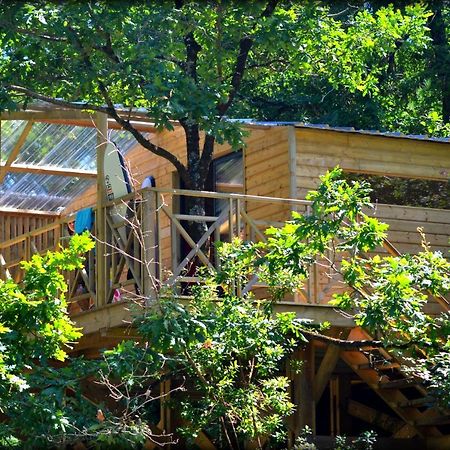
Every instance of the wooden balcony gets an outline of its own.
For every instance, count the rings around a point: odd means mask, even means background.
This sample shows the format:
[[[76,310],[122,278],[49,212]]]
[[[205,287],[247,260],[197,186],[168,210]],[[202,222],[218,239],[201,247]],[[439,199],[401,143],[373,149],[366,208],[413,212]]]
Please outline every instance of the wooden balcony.
[[[189,297],[189,286],[199,281],[196,270],[200,267],[216,268],[219,263],[215,247],[210,243],[231,240],[236,237],[253,242],[266,239],[263,231],[268,227],[282,225],[292,210],[307,214],[310,202],[303,200],[225,193],[148,188],[105,204],[97,218],[97,228],[104,226],[105,240],[96,240],[96,248],[87,254],[85,268],[66,275],[69,286],[69,311],[78,324],[84,328],[84,333],[111,333],[110,329],[123,329],[130,320],[130,304],[145,305],[155,300],[164,286],[164,293],[168,289],[182,301]],[[333,293],[345,288],[340,278],[330,275],[319,261],[311,267],[309,280],[295,292],[277,305],[279,311],[296,311],[299,316],[312,319],[318,322],[326,320],[339,327],[349,327],[353,325],[352,319],[327,305]],[[30,258],[32,254],[54,249],[68,242],[75,216],[70,214],[0,243],[0,276],[20,280],[22,275],[19,261]],[[447,211],[418,208],[379,206],[376,215],[389,216],[394,226],[393,241],[376,250],[382,254],[399,254],[395,247],[405,245],[405,240],[412,249],[413,235],[418,243],[421,236],[414,234],[411,227],[424,226],[436,231],[448,227],[450,219]],[[204,217],[178,213],[182,199],[189,197],[203,197],[212,212]],[[241,290],[251,290],[259,297],[268,296],[267,290],[255,274]],[[187,229],[186,222],[200,222],[205,224],[205,231],[198,242],[194,242]],[[440,305],[434,301],[429,304],[429,312],[440,310]],[[445,251],[448,246],[439,240],[434,243],[432,235],[432,243]],[[262,211],[271,212],[262,220]]]

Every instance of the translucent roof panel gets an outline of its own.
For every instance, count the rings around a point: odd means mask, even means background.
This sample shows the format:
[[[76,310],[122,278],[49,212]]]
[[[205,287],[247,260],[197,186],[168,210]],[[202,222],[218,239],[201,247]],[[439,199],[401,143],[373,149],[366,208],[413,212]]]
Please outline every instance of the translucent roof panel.
[[[26,122],[14,120],[15,121],[0,121],[1,125],[1,134],[0,159],[1,163],[5,163],[9,155],[17,140],[25,127]]]
[[[93,179],[81,179],[72,177],[48,175],[17,173],[9,173],[0,187],[0,207],[5,207],[21,209],[59,212],[93,183]]]
[[[14,163],[34,167],[44,166],[65,169],[88,170],[96,170],[96,155],[97,133],[95,128],[44,123],[34,123]],[[92,179],[55,175],[24,173],[8,173],[0,187],[0,207],[46,211],[59,212],[96,181]],[[0,162],[4,165],[24,129],[25,121],[2,121]],[[108,139],[116,144],[122,153],[125,154],[137,143],[130,133],[123,131],[110,130]]]

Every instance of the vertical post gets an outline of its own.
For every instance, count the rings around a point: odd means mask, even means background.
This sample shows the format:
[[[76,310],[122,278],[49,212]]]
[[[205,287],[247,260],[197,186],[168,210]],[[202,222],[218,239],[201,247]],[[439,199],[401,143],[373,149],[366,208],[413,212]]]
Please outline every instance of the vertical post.
[[[104,203],[105,203],[104,166],[104,161],[107,144],[107,134],[108,130],[107,115],[102,113],[96,113],[94,119],[95,124],[97,131],[97,145],[96,149],[97,161],[97,192],[96,215],[96,265],[96,308],[106,303],[106,299],[108,288],[108,269],[106,266],[106,261],[105,256],[107,252],[106,245],[106,223]]]
[[[233,200],[230,196],[228,203],[229,203],[229,240],[231,243],[234,237],[234,209]]]
[[[290,176],[289,185],[289,195],[291,199],[296,199],[298,195],[297,188],[297,155],[296,132],[296,128],[293,126],[288,126],[288,143],[289,165],[289,178]],[[298,210],[297,205],[291,205],[291,210]]]
[[[162,259],[163,256],[162,251],[162,246],[160,241],[161,235],[162,237],[161,228],[160,212],[161,204],[160,194],[156,191],[154,192],[155,198],[155,207],[156,209],[154,213],[154,217],[156,221],[156,234],[155,238],[157,243],[157,249],[156,253],[157,261],[156,261],[158,268],[157,272],[158,278],[158,282],[161,283],[163,279],[163,273],[162,266],[163,268]]]
[[[303,362],[302,368],[300,373],[293,376],[292,386],[293,390],[293,402],[296,407],[294,415],[294,435],[296,438],[307,425],[311,428],[314,434],[316,430],[315,417],[314,384],[314,379],[315,353],[313,343],[309,342],[304,349],[297,350],[292,356],[292,359],[296,359]]]

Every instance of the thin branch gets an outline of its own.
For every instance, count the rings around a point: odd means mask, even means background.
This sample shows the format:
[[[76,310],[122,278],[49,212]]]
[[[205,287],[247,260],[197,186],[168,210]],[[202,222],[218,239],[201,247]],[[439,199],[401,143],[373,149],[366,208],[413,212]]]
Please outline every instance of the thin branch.
[[[21,34],[29,35],[43,40],[55,42],[68,42],[67,38],[54,35],[48,34],[47,33],[43,34],[33,30],[18,27],[14,29],[16,30],[15,31]],[[10,26],[10,24],[7,25]]]
[[[287,62],[285,59],[281,58],[276,58],[263,62],[259,63],[249,64],[247,67],[248,69],[263,68],[269,67],[276,63],[277,64],[282,64]]]

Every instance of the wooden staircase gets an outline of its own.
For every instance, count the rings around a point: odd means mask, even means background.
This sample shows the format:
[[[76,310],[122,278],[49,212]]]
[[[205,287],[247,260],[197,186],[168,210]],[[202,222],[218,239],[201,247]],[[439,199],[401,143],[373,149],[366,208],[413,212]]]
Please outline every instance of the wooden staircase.
[[[421,380],[410,375],[401,370],[401,364],[387,352],[382,349],[369,348],[358,350],[348,350],[340,352],[340,356],[365,383],[377,394],[404,423],[402,427],[396,430],[392,437],[399,438],[411,438],[417,436],[425,438],[432,437],[438,437],[448,434],[439,427],[450,424],[450,412],[439,407],[435,398],[428,393]],[[371,338],[362,328],[353,328],[348,336],[348,340],[364,340]]]

